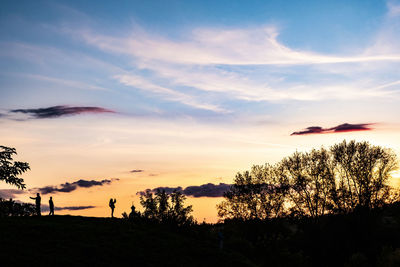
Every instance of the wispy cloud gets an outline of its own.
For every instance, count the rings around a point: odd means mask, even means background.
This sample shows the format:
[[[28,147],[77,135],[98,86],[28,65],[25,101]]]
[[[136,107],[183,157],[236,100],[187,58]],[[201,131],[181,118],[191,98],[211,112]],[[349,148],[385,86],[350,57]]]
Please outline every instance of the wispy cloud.
[[[202,103],[198,101],[195,97],[167,88],[163,86],[158,85],[142,77],[135,75],[116,75],[115,78],[120,82],[128,86],[134,87],[138,89],[149,91],[155,94],[163,96],[166,99],[172,101],[176,101],[181,103],[195,108],[208,110],[216,112],[228,112],[225,110],[215,105]]]
[[[64,116],[82,114],[87,113],[91,114],[100,113],[115,113],[115,111],[99,107],[82,107],[62,106],[55,106],[46,108],[24,109],[14,109],[9,112],[16,113],[21,113],[29,115],[36,119],[55,118]]]
[[[143,195],[147,191],[154,193],[158,190],[164,191],[169,194],[173,192],[174,191],[180,192],[185,195],[188,196],[197,198],[200,197],[222,197],[224,193],[228,191],[231,185],[223,183],[217,184],[209,183],[198,186],[189,186],[183,189],[182,187],[159,187],[152,189],[148,189],[144,191],[137,192],[138,195]]]
[[[32,74],[22,74],[16,76],[20,76],[42,81],[48,82],[61,85],[64,86],[88,90],[110,91],[108,89],[100,86],[87,83],[81,81],[71,80],[54,77],[42,75]]]
[[[398,76],[392,71],[400,66],[400,55],[398,31],[397,14],[398,5],[389,1],[387,15],[380,31],[370,38],[364,46],[346,50],[346,43],[342,44],[344,48],[339,52],[329,54],[295,47],[282,41],[280,28],[272,24],[261,26],[229,28],[215,27],[188,29],[177,36],[151,32],[137,25],[128,29],[120,28],[111,34],[98,27],[95,21],[87,22],[88,16],[84,16],[79,27],[74,22],[48,26],[48,29],[68,38],[84,43],[99,50],[92,54],[95,58],[60,49],[21,44],[3,43],[5,53],[0,52],[0,56],[8,57],[10,53],[15,57],[27,58],[35,64],[39,62],[49,66],[64,67],[66,60],[69,70],[78,67],[80,74],[89,68],[95,71],[101,79],[93,79],[76,75],[71,81],[60,76],[32,75],[31,79],[37,79],[47,83],[56,83],[68,87],[81,88],[88,84],[88,89],[101,90],[105,88],[113,88],[110,92],[124,92],[128,87],[134,99],[151,97],[161,101],[157,108],[160,114],[177,114],[176,110],[187,115],[209,114],[227,117],[242,114],[244,110],[254,114],[251,103],[273,102],[280,104],[285,101],[364,100],[378,97],[383,98],[399,97]],[[80,77],[85,82],[80,83],[76,77]],[[177,108],[176,102],[185,106]]]
[[[330,128],[323,128],[319,126],[315,126],[307,127],[305,130],[294,132],[290,135],[303,135],[314,134],[335,133],[349,132],[360,131],[365,131],[372,130],[373,128],[369,126],[373,124],[372,123],[364,124],[351,124],[346,123]]]
[[[44,187],[31,189],[31,191],[35,192],[39,192],[42,194],[46,194],[62,192],[67,193],[74,191],[79,188],[87,188],[95,186],[101,186],[106,185],[119,180],[118,178],[115,178],[111,179],[104,179],[99,181],[93,180],[85,180],[81,179],[77,181],[71,183],[67,182],[63,184],[61,184],[57,186],[46,186]]]
[[[88,43],[108,53],[128,55],[132,57],[136,71],[114,76],[119,82],[148,92],[170,101],[177,101],[196,108],[211,110],[216,112],[233,111],[218,103],[228,100],[261,101],[271,101],[292,100],[315,101],[327,99],[354,99],[392,96],[398,92],[381,85],[396,82],[388,80],[384,82],[375,74],[372,76],[365,73],[358,78],[354,76],[350,82],[347,74],[359,70],[361,65],[372,65],[376,62],[383,64],[400,63],[400,49],[388,50],[376,44],[386,39],[379,36],[370,46],[351,53],[340,55],[331,55],[291,48],[279,41],[279,31],[274,25],[241,29],[202,28],[193,30],[180,39],[173,39],[154,34],[150,34],[140,27],[135,27],[128,36],[114,36],[104,35],[88,30],[73,32]],[[336,74],[334,79],[328,77],[342,65],[346,65],[346,73]],[[309,72],[312,67],[314,76],[302,78],[300,74]],[[211,104],[210,98],[204,97],[204,95],[211,96],[215,103]],[[368,83],[364,81],[366,75],[370,78]]]
[[[144,60],[154,60],[158,61],[183,64],[207,65],[211,64],[240,65],[287,65],[310,64],[322,64],[377,61],[400,61],[400,53],[394,54],[371,54],[361,53],[357,55],[340,55],[336,56],[321,54],[309,51],[294,50],[278,41],[279,32],[275,26],[267,26],[250,29],[194,29],[185,40],[173,40],[160,36],[151,35],[145,32],[141,29],[138,29],[131,35],[135,37],[124,37],[120,38],[97,34],[89,31],[82,31],[79,33],[88,43],[96,46],[104,50],[116,53],[131,55]]]

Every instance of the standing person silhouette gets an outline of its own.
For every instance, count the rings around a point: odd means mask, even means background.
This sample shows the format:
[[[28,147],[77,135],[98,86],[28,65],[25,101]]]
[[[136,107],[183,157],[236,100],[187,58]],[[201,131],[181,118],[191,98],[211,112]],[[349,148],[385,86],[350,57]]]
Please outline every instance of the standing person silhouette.
[[[111,216],[113,219],[113,215],[115,207],[116,199],[113,200],[112,197],[109,202],[109,206],[111,209]]]
[[[54,204],[52,198],[53,197],[50,197],[49,202],[49,210],[50,208],[49,216],[52,215],[54,216]]]
[[[30,198],[35,200],[36,208],[36,212],[37,216],[41,216],[41,198],[39,193],[38,192],[36,197],[30,197]]]

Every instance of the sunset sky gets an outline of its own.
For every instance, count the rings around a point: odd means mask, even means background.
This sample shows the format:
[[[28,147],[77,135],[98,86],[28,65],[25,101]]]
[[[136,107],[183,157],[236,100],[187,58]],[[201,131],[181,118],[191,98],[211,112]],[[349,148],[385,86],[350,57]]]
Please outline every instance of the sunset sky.
[[[250,169],[253,164],[274,163],[296,151],[304,151],[353,139],[391,148],[400,156],[400,1],[149,1],[4,1],[0,3],[0,145],[17,148],[17,160],[29,162],[32,169],[23,175],[28,188],[22,193],[0,182],[0,196],[11,197],[27,203],[37,190],[42,192],[42,203],[46,205],[51,195],[57,208],[65,208],[55,213],[91,216],[109,216],[108,199],[117,198],[115,215],[119,216],[133,204],[140,209],[138,191],[160,187],[181,187],[187,194],[187,204],[192,204],[197,220],[217,221],[215,205],[221,201],[220,192],[225,184],[231,184],[236,172]],[[396,174],[392,182],[397,186],[400,175]]]

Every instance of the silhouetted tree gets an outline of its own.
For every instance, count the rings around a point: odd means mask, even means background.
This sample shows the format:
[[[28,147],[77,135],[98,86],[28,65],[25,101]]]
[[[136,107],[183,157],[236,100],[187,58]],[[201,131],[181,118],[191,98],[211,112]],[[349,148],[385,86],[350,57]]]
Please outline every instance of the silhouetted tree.
[[[242,173],[237,173],[234,182],[229,191],[224,194],[226,200],[217,205],[218,213],[220,217],[227,218],[254,219],[262,219],[282,216],[284,213],[285,196],[288,189],[284,182],[283,178],[280,174],[278,166],[274,166],[267,164],[263,165],[257,165],[253,166],[250,172],[246,171]]]
[[[180,192],[175,191],[171,194],[167,194],[164,190],[157,190],[157,191],[154,197],[153,194],[149,189],[140,197],[140,202],[144,209],[143,216],[147,218],[155,220],[161,222],[168,222],[173,223],[179,225],[189,224],[193,222],[193,217],[189,214],[193,211],[192,206],[184,207],[185,196]]]
[[[159,221],[165,221],[169,214],[168,213],[170,208],[169,205],[169,195],[163,190],[157,189],[156,193],[155,194],[155,201],[157,204],[157,215],[156,215]]]
[[[13,155],[17,155],[16,149],[4,146],[0,146],[0,179],[11,185],[15,186],[19,189],[25,189],[24,179],[17,177],[20,175],[30,169],[29,164],[25,162],[13,161]]]
[[[335,175],[330,153],[326,149],[322,148],[318,150],[313,149],[310,153],[304,153],[296,152],[291,156],[283,159],[280,163],[280,172],[283,178],[282,179],[289,189],[287,194],[288,198],[288,203],[291,207],[291,210],[300,215],[305,215],[313,217],[317,217],[326,213],[330,203],[331,192],[335,189]]]
[[[189,224],[193,223],[194,221],[193,216],[189,215],[191,214],[193,210],[192,205],[190,205],[186,207],[184,206],[184,202],[186,198],[182,193],[175,190],[170,194],[171,202],[169,213],[170,218],[175,221],[178,225]]]
[[[387,184],[391,174],[397,167],[396,155],[389,149],[373,146],[367,142],[343,141],[342,143],[334,145],[329,150],[322,148],[318,150],[314,149],[309,152],[296,152],[275,165],[253,166],[251,170],[236,174],[234,182],[229,191],[224,194],[225,201],[217,205],[218,214],[221,218],[260,219],[283,216],[287,213],[305,216],[317,217],[327,213],[340,213],[352,211],[358,206],[367,209],[377,207],[400,200],[400,193],[392,188]]]
[[[156,200],[155,200],[151,191],[150,190],[146,190],[144,193],[144,195],[140,196],[140,203],[144,209],[143,213],[144,217],[152,219],[157,219],[157,214],[158,212]]]
[[[396,156],[392,150],[376,146],[371,145],[367,142],[355,142],[354,140],[349,142],[344,141],[331,147],[331,151],[335,165],[338,187],[338,196],[335,203],[338,210],[349,211],[358,206],[365,208],[372,208],[380,206],[384,204],[386,200],[390,198],[391,190],[388,183],[391,173],[398,168]]]

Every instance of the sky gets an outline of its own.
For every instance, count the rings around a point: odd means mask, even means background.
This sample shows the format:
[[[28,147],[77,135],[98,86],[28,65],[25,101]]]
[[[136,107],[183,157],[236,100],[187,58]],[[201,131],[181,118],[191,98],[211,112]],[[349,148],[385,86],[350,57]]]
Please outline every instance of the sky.
[[[132,203],[140,209],[138,192],[159,187],[182,188],[197,220],[218,221],[215,205],[222,201],[221,193],[233,180],[238,171],[249,170],[253,164],[274,163],[296,151],[307,151],[313,148],[328,147],[345,139],[363,141],[390,148],[400,155],[400,117],[400,1],[116,1],[12,1],[4,0],[0,12],[0,145],[17,148],[18,155],[14,159],[29,162],[32,169],[23,175],[28,189],[22,193],[4,183],[0,184],[0,195],[28,202],[35,192],[41,192],[44,205],[52,195],[58,213],[89,216],[109,216],[108,199],[117,198],[115,215],[129,211]],[[392,184],[399,185],[400,175],[394,174]]]

